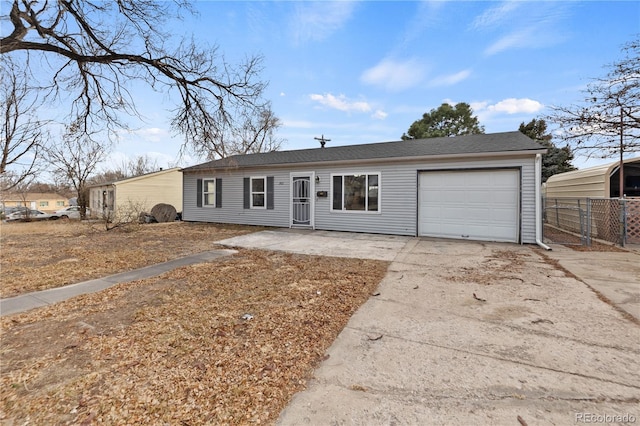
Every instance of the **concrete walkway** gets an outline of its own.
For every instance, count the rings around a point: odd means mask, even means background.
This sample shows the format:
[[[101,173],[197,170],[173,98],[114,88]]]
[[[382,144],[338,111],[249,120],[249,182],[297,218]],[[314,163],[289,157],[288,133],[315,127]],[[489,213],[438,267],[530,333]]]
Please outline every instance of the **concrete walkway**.
[[[627,252],[586,252],[576,251],[561,245],[552,244],[552,251],[545,253],[551,258],[558,261],[560,265],[576,276],[594,290],[604,296],[618,308],[631,315],[640,322],[640,252],[637,245],[628,248]]]
[[[204,252],[133,270],[101,278],[50,289],[30,293],[0,300],[0,316],[9,315],[52,304],[80,295],[99,291],[120,283],[153,277],[174,269],[180,267],[198,263],[206,262],[236,253],[236,250],[223,249]]]
[[[255,249],[277,250],[302,254],[342,257],[392,261],[397,255],[413,237],[375,234],[356,233],[327,231],[318,231],[302,229],[278,229],[247,234],[219,241],[216,243],[230,247],[239,247]]]

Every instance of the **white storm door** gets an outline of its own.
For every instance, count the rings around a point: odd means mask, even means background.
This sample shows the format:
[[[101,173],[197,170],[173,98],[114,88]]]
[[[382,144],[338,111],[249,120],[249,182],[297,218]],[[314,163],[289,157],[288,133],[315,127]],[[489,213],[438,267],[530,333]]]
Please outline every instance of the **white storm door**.
[[[291,190],[292,197],[291,204],[291,226],[313,226],[312,219],[312,177],[308,175],[300,176],[292,175]]]

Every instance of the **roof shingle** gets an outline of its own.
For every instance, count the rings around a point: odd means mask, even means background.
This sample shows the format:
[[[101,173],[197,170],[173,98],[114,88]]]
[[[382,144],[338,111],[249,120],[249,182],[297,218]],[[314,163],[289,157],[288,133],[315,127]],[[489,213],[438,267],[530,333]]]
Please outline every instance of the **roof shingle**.
[[[346,161],[385,159],[466,154],[497,153],[516,151],[539,151],[545,148],[520,132],[516,131],[503,133],[483,134],[401,141],[307,149],[240,155],[236,155],[185,168],[183,171],[193,171],[219,169],[270,166],[292,164]]]

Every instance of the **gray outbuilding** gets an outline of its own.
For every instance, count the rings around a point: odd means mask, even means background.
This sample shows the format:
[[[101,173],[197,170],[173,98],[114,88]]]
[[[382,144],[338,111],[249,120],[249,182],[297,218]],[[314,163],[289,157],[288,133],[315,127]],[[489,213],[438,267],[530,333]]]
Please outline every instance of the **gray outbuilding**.
[[[192,221],[284,227],[299,227],[312,229],[524,243],[536,243],[539,231],[539,209],[540,155],[546,152],[545,148],[519,132],[502,133],[378,143],[240,155],[212,161],[183,169],[183,220]]]

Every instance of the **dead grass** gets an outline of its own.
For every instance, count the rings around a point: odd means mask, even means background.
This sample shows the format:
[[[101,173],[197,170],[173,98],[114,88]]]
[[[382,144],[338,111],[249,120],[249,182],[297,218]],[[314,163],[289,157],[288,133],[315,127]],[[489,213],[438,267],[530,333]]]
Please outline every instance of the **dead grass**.
[[[155,278],[117,285],[107,290],[25,313],[2,318],[2,333],[0,383],[0,423],[5,424],[171,424],[184,425],[207,424],[273,424],[293,394],[304,387],[306,380],[351,315],[372,293],[386,272],[387,262],[297,255],[276,252],[241,250],[237,255],[212,262],[183,267]],[[171,234],[183,251],[226,234],[247,230],[183,224]],[[107,236],[113,250],[136,250],[126,246],[145,239],[127,240],[128,234],[118,234],[128,244],[120,243],[117,237]],[[166,246],[172,245],[170,236],[158,237]],[[241,319],[248,313],[252,319]]]
[[[214,249],[216,241],[263,229],[255,227],[177,222],[172,223],[136,225],[125,229],[118,228],[108,231],[98,225],[91,226],[77,221],[52,221],[54,222],[4,223],[0,224],[0,269],[2,276],[1,297],[5,298],[28,292],[36,291],[101,277],[166,261],[191,254]]]

